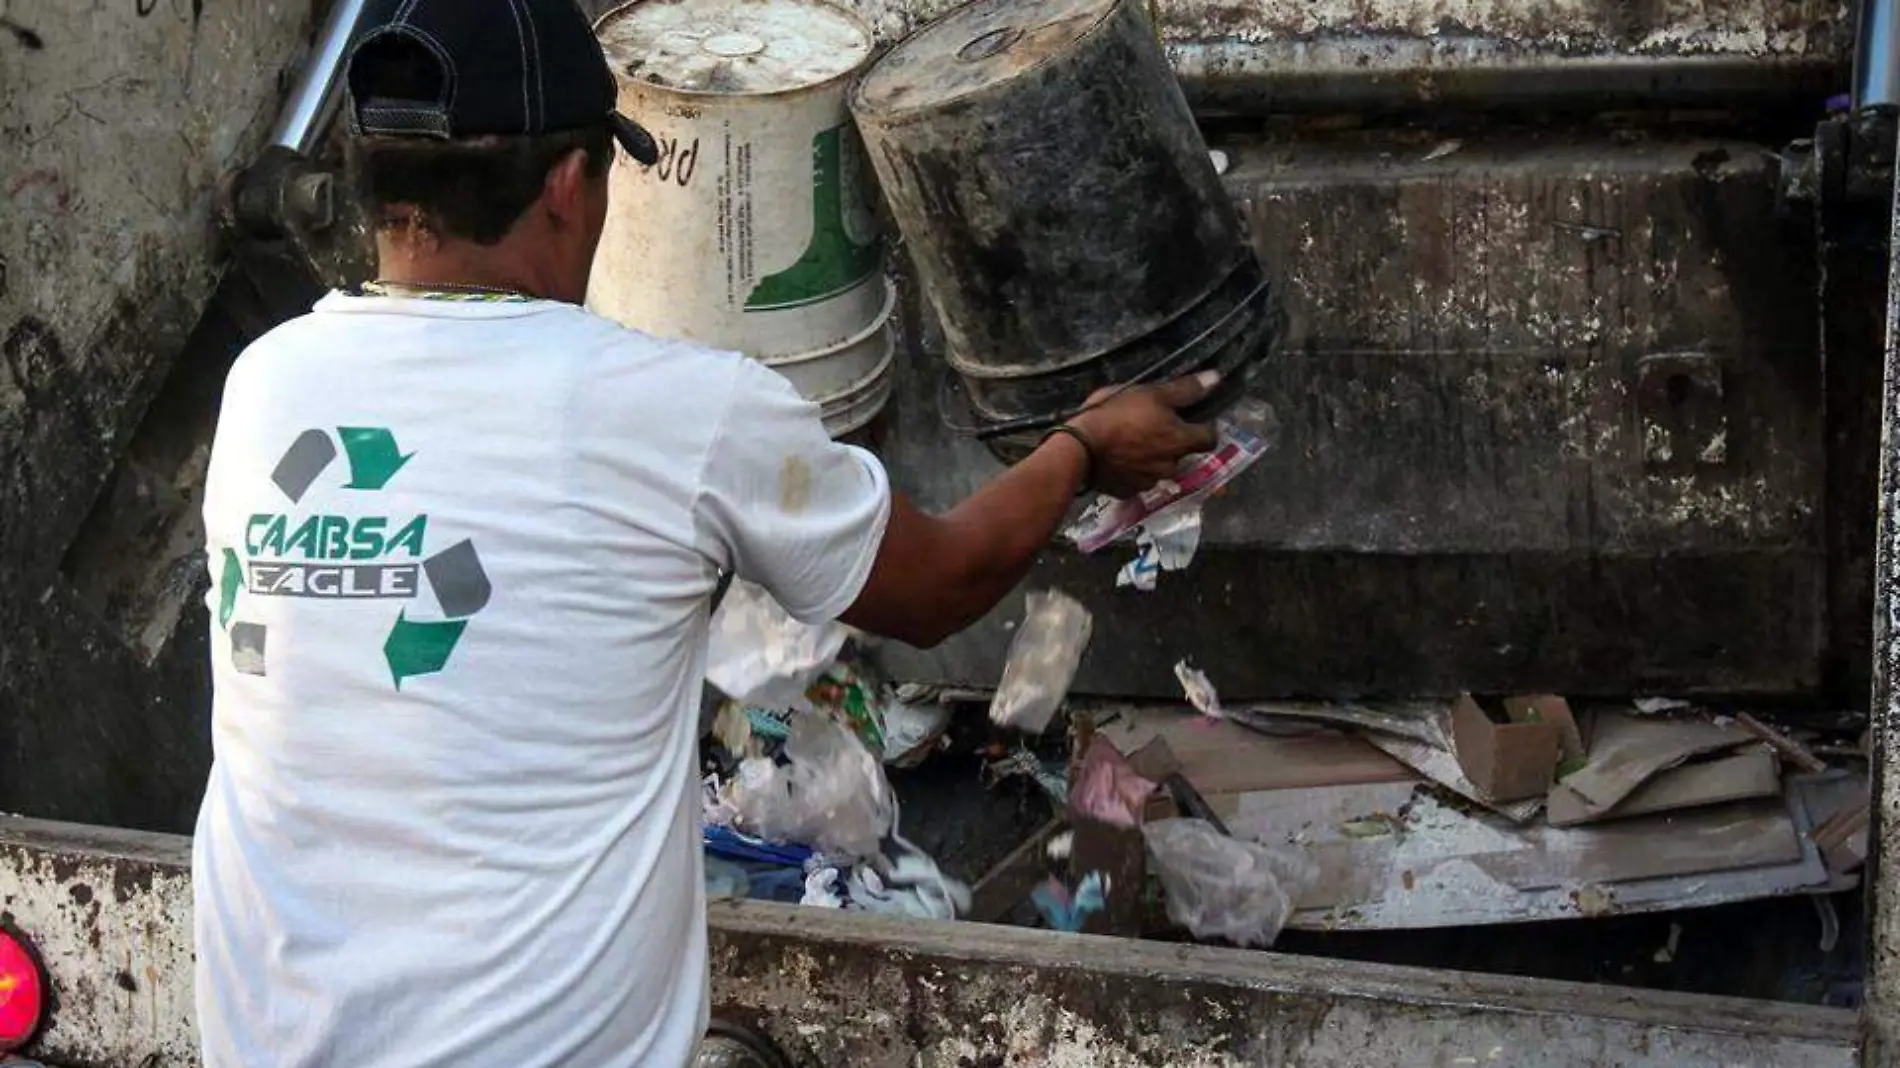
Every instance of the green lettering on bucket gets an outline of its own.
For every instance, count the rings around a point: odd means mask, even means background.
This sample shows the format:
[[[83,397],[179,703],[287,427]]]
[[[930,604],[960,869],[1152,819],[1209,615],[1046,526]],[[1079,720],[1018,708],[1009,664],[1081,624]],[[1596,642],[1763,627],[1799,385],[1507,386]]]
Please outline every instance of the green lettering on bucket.
[[[878,240],[868,200],[861,147],[847,125],[820,132],[813,140],[813,233],[807,248],[796,262],[784,270],[762,278],[745,301],[746,312],[779,310],[817,303],[856,287],[872,274],[879,262]]]

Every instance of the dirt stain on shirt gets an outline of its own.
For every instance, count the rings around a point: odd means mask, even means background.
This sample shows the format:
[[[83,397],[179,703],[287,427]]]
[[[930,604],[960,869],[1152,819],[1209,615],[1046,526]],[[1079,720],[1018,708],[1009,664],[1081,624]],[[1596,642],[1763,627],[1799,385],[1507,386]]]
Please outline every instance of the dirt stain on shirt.
[[[800,515],[809,505],[811,500],[813,476],[810,465],[799,455],[794,454],[786,457],[781,468],[779,479],[779,494],[781,509],[786,515]]]

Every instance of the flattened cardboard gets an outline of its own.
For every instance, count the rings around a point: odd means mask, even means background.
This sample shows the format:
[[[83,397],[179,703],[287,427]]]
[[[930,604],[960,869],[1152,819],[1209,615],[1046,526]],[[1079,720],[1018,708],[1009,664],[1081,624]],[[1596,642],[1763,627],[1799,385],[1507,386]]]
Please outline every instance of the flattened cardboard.
[[[1553,783],[1563,743],[1561,726],[1552,722],[1528,722],[1517,720],[1503,724],[1493,723],[1475,699],[1467,694],[1455,701],[1450,712],[1452,747],[1462,769],[1476,788],[1494,802],[1518,801],[1543,796]],[[1515,715],[1529,714],[1532,706],[1520,698],[1515,707]],[[1512,707],[1507,703],[1506,712],[1512,715]]]
[[[1547,821],[1553,826],[1570,826],[1595,820],[1621,818],[1779,795],[1782,791],[1778,760],[1772,750],[1758,748],[1661,772],[1606,812],[1594,812],[1587,800],[1561,782],[1552,789],[1547,799]]]
[[[1126,710],[1115,720],[1095,728],[1100,735],[1110,740],[1143,775],[1157,779],[1179,770],[1218,811],[1222,808],[1219,796],[1261,790],[1415,780],[1414,772],[1358,737],[1322,728],[1298,737],[1271,736],[1225,721],[1213,721],[1176,709],[1146,708]],[[1146,760],[1149,746],[1160,739],[1175,760],[1172,765]]]
[[[1661,719],[1600,710],[1592,720],[1588,764],[1563,779],[1562,787],[1577,794],[1583,812],[1593,816],[1608,812],[1660,772],[1678,766],[1694,756],[1735,748],[1756,740],[1754,735],[1740,726],[1697,719]]]

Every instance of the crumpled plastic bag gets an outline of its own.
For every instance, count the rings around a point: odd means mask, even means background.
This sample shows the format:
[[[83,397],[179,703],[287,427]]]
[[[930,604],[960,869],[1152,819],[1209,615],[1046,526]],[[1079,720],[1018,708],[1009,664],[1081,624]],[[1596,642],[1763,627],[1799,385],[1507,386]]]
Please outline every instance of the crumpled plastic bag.
[[[1240,946],[1271,946],[1295,909],[1299,896],[1317,876],[1316,867],[1304,854],[1222,835],[1204,820],[1179,818],[1152,822],[1142,827],[1152,870],[1162,884],[1168,918],[1198,938],[1227,940]]]
[[[742,761],[732,803],[742,825],[759,836],[772,841],[804,843],[831,857],[856,858],[878,854],[881,841],[895,829],[897,813],[895,797],[878,759],[850,729],[823,715],[793,716],[783,753],[786,764],[758,757]]]
[[[990,718],[995,724],[1034,734],[1044,731],[1065,699],[1092,633],[1092,614],[1080,602],[1058,590],[1030,591],[1026,596],[1026,614],[1011,643],[1004,670],[990,707]]]
[[[763,587],[736,580],[710,622],[707,680],[728,697],[743,704],[770,709],[812,710],[805,692],[833,666],[852,631],[840,623],[805,624],[793,619]]]

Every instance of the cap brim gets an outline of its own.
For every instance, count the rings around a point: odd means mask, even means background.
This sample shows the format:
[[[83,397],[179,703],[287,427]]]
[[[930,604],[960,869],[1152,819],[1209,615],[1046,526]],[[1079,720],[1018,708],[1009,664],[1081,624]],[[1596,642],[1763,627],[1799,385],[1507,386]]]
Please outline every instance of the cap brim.
[[[650,166],[658,162],[659,156],[657,144],[651,134],[642,126],[618,112],[609,114],[609,121],[617,141],[632,159],[643,165]]]

